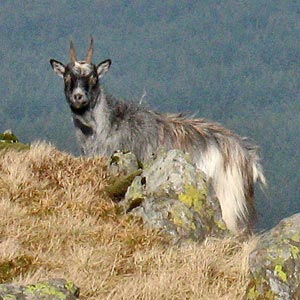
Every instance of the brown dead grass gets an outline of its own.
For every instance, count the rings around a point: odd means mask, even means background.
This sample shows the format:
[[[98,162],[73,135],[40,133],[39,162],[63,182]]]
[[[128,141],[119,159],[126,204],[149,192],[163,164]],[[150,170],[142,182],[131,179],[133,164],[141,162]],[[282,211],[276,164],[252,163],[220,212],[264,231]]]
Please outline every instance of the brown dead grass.
[[[181,246],[169,246],[158,232],[144,228],[140,222],[129,217],[118,215],[114,204],[103,191],[108,184],[109,177],[106,171],[106,160],[102,158],[75,158],[65,153],[60,152],[48,144],[42,143],[31,146],[31,150],[20,152],[8,152],[0,154],[0,282],[31,283],[53,277],[63,277],[76,283],[81,289],[81,299],[231,299],[242,299],[247,283],[247,257],[257,239],[242,243],[232,238],[224,240],[208,239],[201,245],[194,243]]]

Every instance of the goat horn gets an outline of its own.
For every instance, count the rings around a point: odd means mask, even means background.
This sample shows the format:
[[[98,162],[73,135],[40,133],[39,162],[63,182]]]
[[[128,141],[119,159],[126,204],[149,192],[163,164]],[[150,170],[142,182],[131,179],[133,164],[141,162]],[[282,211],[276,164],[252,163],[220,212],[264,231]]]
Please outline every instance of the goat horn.
[[[93,55],[93,37],[91,36],[90,44],[88,49],[86,59],[86,63],[91,64]]]
[[[74,62],[77,61],[76,53],[75,50],[74,45],[72,41],[70,41],[70,59],[72,63],[76,63]]]

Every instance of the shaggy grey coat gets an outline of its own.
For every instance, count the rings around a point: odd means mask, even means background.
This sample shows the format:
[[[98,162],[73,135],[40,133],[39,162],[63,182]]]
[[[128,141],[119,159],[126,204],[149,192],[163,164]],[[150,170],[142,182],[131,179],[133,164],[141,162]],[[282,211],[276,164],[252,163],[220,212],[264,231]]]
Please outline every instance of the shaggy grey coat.
[[[91,44],[85,61],[78,61],[72,43],[70,48],[71,62],[66,66],[55,60],[50,61],[54,71],[64,79],[65,87],[65,95],[71,109],[79,145],[83,155],[91,156],[98,155],[109,156],[116,150],[125,150],[132,151],[141,161],[145,161],[160,147],[167,149],[177,148],[189,153],[195,164],[211,178],[220,204],[224,221],[233,232],[244,230],[251,231],[255,214],[254,189],[255,182],[259,180],[264,184],[265,180],[257,151],[257,147],[249,144],[246,140],[220,125],[203,119],[190,119],[181,114],[163,114],[142,108],[142,107],[124,102],[106,94],[100,84],[100,79],[108,70],[111,64],[110,60],[104,61],[98,65],[91,64],[91,60],[93,49],[93,40]]]

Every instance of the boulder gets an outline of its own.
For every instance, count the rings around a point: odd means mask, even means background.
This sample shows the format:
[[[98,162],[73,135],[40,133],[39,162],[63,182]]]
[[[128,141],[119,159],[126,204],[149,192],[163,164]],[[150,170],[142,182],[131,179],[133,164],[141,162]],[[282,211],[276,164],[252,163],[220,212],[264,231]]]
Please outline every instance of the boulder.
[[[142,164],[138,161],[136,157],[133,153],[126,151],[127,152],[121,151],[116,151],[110,158],[108,162],[108,171],[112,176],[110,182],[110,184],[106,187],[105,192],[116,202],[120,201],[124,197],[127,190],[136,176],[142,174]]]
[[[63,279],[51,279],[51,280],[23,286],[24,285],[10,284],[0,284],[0,299],[3,300],[9,299],[12,300],[74,300],[79,299],[79,288],[75,286],[72,282],[69,282]]]
[[[249,261],[251,280],[247,290],[247,295],[245,299],[250,300],[267,300],[271,299],[278,300],[289,300],[300,299],[300,214],[296,214],[288,218],[284,219],[275,227],[262,235],[255,250],[250,254]]]
[[[141,167],[141,163],[137,160],[136,156],[131,152],[125,151],[116,151],[110,158],[108,164],[108,169],[111,175],[121,175],[123,176],[131,174],[135,172]]]
[[[223,236],[229,233],[221,216],[221,210],[210,181],[205,174],[196,168],[191,161],[189,156],[178,150],[171,150],[167,152],[161,151],[151,160],[145,164],[141,175],[136,176],[126,192],[125,199],[120,202],[121,211],[141,217],[145,224],[153,228],[159,229],[168,235],[174,243],[180,242],[186,240],[191,240],[202,241],[208,235]]]

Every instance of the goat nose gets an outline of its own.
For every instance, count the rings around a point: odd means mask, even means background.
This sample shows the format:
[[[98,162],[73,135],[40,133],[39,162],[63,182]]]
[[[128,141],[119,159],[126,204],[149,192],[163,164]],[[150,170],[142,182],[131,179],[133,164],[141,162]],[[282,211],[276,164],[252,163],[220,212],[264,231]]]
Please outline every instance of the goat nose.
[[[75,93],[77,94],[74,94],[74,100],[77,101],[81,101],[83,98],[83,94],[79,93]]]

